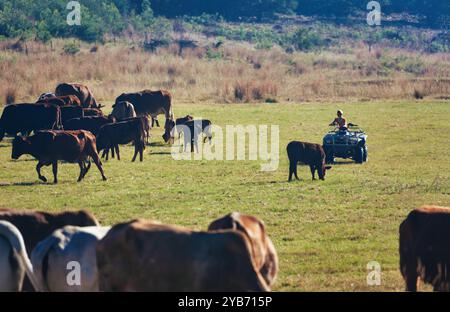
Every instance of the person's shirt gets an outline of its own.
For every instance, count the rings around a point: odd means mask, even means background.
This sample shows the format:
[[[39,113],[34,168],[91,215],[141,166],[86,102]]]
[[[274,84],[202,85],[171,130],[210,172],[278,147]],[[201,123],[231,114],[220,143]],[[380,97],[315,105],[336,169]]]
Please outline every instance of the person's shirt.
[[[332,124],[340,126],[339,127],[339,128],[346,127],[347,127],[347,123],[345,118],[343,117],[338,117],[336,118],[335,118]]]

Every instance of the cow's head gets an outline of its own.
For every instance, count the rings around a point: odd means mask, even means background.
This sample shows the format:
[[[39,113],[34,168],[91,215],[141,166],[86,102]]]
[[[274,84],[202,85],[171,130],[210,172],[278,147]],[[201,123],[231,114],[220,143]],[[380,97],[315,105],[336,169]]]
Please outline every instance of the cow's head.
[[[175,127],[175,121],[173,120],[167,119],[165,125],[165,132],[162,137],[163,137],[164,141],[167,143],[173,139],[174,138],[173,131]]]
[[[319,177],[321,180],[325,180],[326,171],[332,169],[332,167],[330,166],[326,166],[325,162],[323,162],[321,166],[321,167],[318,168],[318,171]]]
[[[27,154],[28,153],[30,149],[31,143],[27,137],[24,137],[19,136],[15,137],[12,143],[12,153],[11,158],[16,160],[20,158],[23,154]]]

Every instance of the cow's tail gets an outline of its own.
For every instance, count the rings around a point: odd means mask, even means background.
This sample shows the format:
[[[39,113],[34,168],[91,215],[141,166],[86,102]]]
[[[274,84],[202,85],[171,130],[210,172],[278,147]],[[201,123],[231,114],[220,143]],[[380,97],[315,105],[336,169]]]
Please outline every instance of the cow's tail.
[[[33,250],[31,257],[31,261],[33,265],[35,277],[37,281],[41,287],[41,291],[49,291],[49,289],[45,274],[46,269],[48,265],[48,254],[52,246],[53,246],[61,241],[53,235],[51,235],[45,239],[38,244]]]
[[[22,235],[18,229],[14,225],[9,222],[5,221],[0,221],[0,235],[6,238],[9,242],[14,252],[21,262],[31,283],[36,291],[42,291],[43,289],[41,285],[38,281],[35,275],[32,264],[28,256],[25,245]]]

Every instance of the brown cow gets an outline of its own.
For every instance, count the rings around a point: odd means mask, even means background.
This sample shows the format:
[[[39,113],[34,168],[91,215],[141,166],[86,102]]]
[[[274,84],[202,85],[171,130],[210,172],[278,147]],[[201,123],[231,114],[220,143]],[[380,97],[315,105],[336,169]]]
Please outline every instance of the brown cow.
[[[12,158],[17,159],[24,154],[29,154],[36,158],[38,162],[36,169],[40,180],[47,183],[47,179],[40,173],[40,169],[44,166],[52,165],[55,185],[57,182],[58,159],[68,162],[77,162],[80,167],[80,174],[78,180],[79,183],[90,169],[90,161],[88,157],[92,158],[102,176],[103,180],[106,180],[97,151],[96,144],[96,138],[92,133],[83,130],[73,131],[57,131],[52,130],[48,131],[38,131],[35,135],[28,137],[16,137],[13,141]],[[87,160],[88,165],[84,164]]]
[[[104,116],[104,115],[101,109],[97,108],[83,108],[84,116],[88,117],[91,116]]]
[[[318,144],[309,143],[293,141],[288,144],[287,149],[288,157],[290,162],[289,173],[289,182],[292,181],[292,175],[294,174],[296,179],[299,180],[297,173],[297,165],[299,161],[305,164],[310,166],[312,176],[312,180],[315,180],[315,172],[317,169],[320,180],[324,180],[325,178],[326,170],[329,170],[333,167],[325,165],[325,153],[322,146]]]
[[[36,103],[41,104],[49,104],[59,106],[81,106],[81,103],[78,97],[74,95],[60,96],[47,96],[41,95],[41,96]]]
[[[143,220],[135,220],[130,222],[116,225],[108,233],[97,245],[97,260],[99,275],[99,285],[100,291],[226,291],[265,291],[270,290],[259,273],[255,268],[251,254],[251,244],[244,234],[237,231],[198,232],[188,230],[180,227],[165,225]]]
[[[174,126],[175,117],[174,117],[172,103],[172,96],[168,91],[164,90],[155,91],[147,90],[142,90],[144,91],[133,93],[123,93],[116,99],[115,103],[126,101],[133,104],[137,116],[146,116],[150,115],[155,120],[159,114],[165,114],[166,119],[165,128],[165,132],[163,136],[165,142],[169,142],[173,138],[171,133]]]
[[[100,107],[97,103],[95,99],[91,90],[86,86],[81,84],[75,83],[60,83],[56,88],[54,93],[58,96],[65,96],[72,95],[77,97],[80,101],[81,106],[87,108],[91,107],[94,108],[98,108]]]
[[[19,229],[25,241],[26,250],[31,253],[38,243],[53,233],[54,231],[67,225],[79,226],[83,227],[88,226],[99,226],[99,223],[93,214],[87,211],[69,211],[57,213],[28,211],[0,208],[0,219],[11,223]],[[34,289],[27,277],[24,283],[23,290],[28,291],[33,291]]]
[[[272,286],[276,278],[278,271],[278,257],[274,246],[271,240],[268,236],[263,221],[256,217],[242,214],[234,212],[211,223],[208,228],[208,231],[226,230],[226,229],[239,231],[246,235],[252,244],[252,253],[254,261],[261,274],[269,286]]]
[[[416,291],[419,277],[426,283],[431,284],[435,291],[450,291],[450,274],[448,270],[450,267],[450,208],[434,206],[424,206],[420,208],[413,210],[401,224],[399,230],[400,270],[405,281],[407,291]]]

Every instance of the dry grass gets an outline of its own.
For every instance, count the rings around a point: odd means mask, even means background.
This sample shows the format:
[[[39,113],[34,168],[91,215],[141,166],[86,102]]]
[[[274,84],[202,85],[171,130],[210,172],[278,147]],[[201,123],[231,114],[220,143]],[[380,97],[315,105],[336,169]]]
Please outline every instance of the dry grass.
[[[212,58],[208,56],[206,43],[203,47],[181,50],[176,46],[161,48],[152,53],[143,51],[137,43],[110,43],[104,46],[91,46],[81,43],[81,51],[73,56],[63,53],[64,41],[54,40],[50,46],[34,42],[20,43],[21,49],[17,49],[17,39],[0,43],[0,77],[3,82],[0,86],[1,102],[6,103],[6,96],[19,102],[34,101],[41,92],[52,91],[58,83],[65,81],[83,82],[90,86],[99,101],[112,101],[119,93],[147,88],[156,89],[162,88],[170,90],[178,102],[197,102],[210,101],[222,103],[237,102],[263,102],[268,98],[280,101],[301,101],[347,99],[394,99],[415,98],[419,94],[429,98],[447,97],[450,93],[450,55],[445,53],[429,55],[399,50],[376,50],[371,53],[362,48],[355,48],[352,52],[339,54],[331,52],[288,54],[276,47],[269,50],[256,50],[251,45],[226,42],[217,52],[219,57]]]

